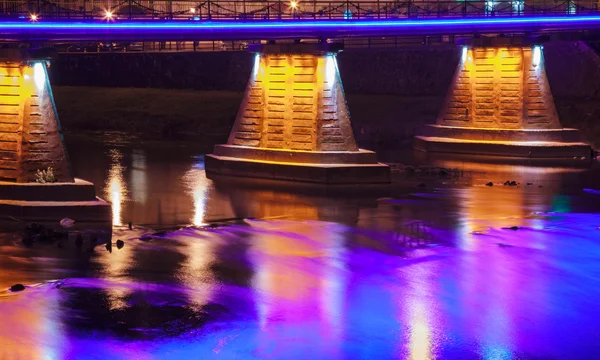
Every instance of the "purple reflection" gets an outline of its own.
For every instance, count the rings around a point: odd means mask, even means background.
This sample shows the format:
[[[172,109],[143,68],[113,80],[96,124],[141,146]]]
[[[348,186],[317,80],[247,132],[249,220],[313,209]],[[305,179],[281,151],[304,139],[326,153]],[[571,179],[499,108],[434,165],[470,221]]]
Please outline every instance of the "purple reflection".
[[[124,249],[90,254],[52,247],[23,248],[12,235],[0,235],[0,281],[3,290],[18,280],[29,286],[26,291],[14,294],[0,289],[0,358],[80,358],[87,359],[286,358],[299,359],[308,357],[333,359],[376,358],[593,358],[600,350],[596,319],[600,317],[596,304],[600,294],[600,207],[578,188],[570,196],[560,192],[561,173],[535,173],[535,182],[545,181],[543,188],[462,186],[437,193],[434,200],[401,202],[393,199],[371,200],[364,204],[342,199],[303,196],[274,189],[246,190],[236,187],[232,197],[216,183],[202,190],[206,200],[206,216],[213,217],[226,207],[230,217],[249,212],[266,217],[260,220],[232,220],[213,227],[190,227],[155,236],[148,242],[138,239],[151,229],[117,229],[114,236],[126,240]],[[398,234],[414,223],[422,223],[432,236],[414,247],[396,241]],[[187,164],[175,175],[179,182],[193,164]],[[59,289],[49,280],[64,279]],[[486,174],[491,177],[510,178],[508,174]],[[341,224],[350,213],[356,220]],[[221,209],[208,205],[217,198]],[[561,212],[550,212],[557,207],[557,194]]]

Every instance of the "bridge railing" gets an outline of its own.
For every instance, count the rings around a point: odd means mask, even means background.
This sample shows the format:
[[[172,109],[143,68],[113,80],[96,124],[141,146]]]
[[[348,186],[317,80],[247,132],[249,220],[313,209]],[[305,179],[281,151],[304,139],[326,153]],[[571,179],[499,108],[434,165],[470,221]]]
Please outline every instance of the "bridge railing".
[[[212,0],[196,1],[141,0],[0,0],[0,16],[6,18],[30,18],[33,13],[40,19],[75,19],[140,20],[165,19],[198,21],[205,20],[296,20],[389,19],[491,17],[553,15],[581,15],[598,13],[599,0],[525,0],[497,1],[493,0],[461,1],[420,1],[416,0],[396,1],[304,1],[300,0],[280,1],[257,1],[249,0],[227,1]]]

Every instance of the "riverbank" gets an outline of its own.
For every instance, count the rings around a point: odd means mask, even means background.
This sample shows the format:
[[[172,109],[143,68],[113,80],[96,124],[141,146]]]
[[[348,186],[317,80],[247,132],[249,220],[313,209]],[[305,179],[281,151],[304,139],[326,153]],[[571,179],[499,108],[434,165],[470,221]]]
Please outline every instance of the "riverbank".
[[[243,96],[242,92],[156,89],[146,88],[115,88],[54,86],[53,90],[58,111],[65,133],[77,133],[99,131],[115,131],[136,134],[139,138],[155,140],[184,140],[204,143],[209,150],[215,144],[226,142]],[[409,96],[349,94],[347,98],[350,108],[355,136],[360,146],[373,149],[409,148],[415,135],[422,124],[434,123],[444,98],[433,96]]]
[[[176,140],[191,141],[205,145],[206,149],[211,149],[214,144],[226,142],[243,96],[242,92],[183,90],[140,88],[115,88],[57,86],[53,88],[58,112],[65,132],[72,133],[117,131],[134,134],[140,139],[157,140]],[[411,147],[413,137],[425,123],[434,123],[443,104],[444,96],[429,96],[348,94],[347,99],[351,113],[355,137],[361,147],[376,150],[405,149]],[[584,139],[600,149],[600,98],[561,97],[555,99],[562,125],[581,129]]]

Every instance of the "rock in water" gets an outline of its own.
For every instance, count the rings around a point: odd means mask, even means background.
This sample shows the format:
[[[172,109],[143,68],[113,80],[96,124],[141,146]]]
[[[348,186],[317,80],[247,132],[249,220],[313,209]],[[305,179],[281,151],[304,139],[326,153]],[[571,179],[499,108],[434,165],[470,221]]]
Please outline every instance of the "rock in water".
[[[122,249],[124,246],[124,242],[121,240],[117,240],[116,243],[116,245],[118,249]]]
[[[493,182],[489,182],[485,185],[487,186],[491,186],[490,187],[494,185]]]
[[[83,236],[80,234],[78,234],[76,238],[75,243],[77,247],[77,248],[81,248],[83,244]]]
[[[61,227],[66,228],[70,228],[74,226],[75,222],[73,219],[67,218],[63,218],[60,222]]]
[[[34,241],[32,236],[28,233],[27,233],[23,236],[22,240],[23,244],[27,247],[32,247]]]
[[[514,231],[519,230],[519,227],[515,226],[510,227],[504,229],[512,230]]]
[[[128,225],[129,230],[132,230],[133,228],[132,222],[129,222]]]
[[[150,235],[144,234],[146,235],[142,235],[140,238],[140,240],[144,241],[148,241],[152,240],[152,236]]]
[[[25,290],[25,286],[21,284],[16,284],[12,286],[11,286],[10,290],[14,292],[17,292]]]

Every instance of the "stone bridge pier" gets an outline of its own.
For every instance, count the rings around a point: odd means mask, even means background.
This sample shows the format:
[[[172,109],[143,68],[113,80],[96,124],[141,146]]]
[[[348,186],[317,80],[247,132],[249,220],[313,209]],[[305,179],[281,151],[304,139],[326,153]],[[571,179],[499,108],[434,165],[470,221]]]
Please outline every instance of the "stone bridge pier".
[[[55,106],[47,73],[47,60],[31,58],[25,53],[17,49],[0,52],[0,217],[8,217],[14,220],[28,221],[57,222],[66,216],[78,222],[110,222],[110,205],[95,196],[94,184],[73,177],[66,150],[63,141],[62,132]],[[38,172],[51,170],[53,175],[40,176]]]
[[[388,166],[377,162],[376,153],[357,148],[350,122],[350,117],[336,61],[336,53],[342,49],[326,43],[314,44],[268,44],[251,46],[249,50],[255,53],[253,70],[233,128],[226,145],[215,145],[214,153],[206,156],[206,170],[208,175],[226,175],[331,184],[384,183],[390,182],[390,170]]]
[[[421,136],[416,137],[414,147],[422,151],[536,158],[555,158],[590,157],[592,149],[589,145],[582,142],[578,130],[561,127],[544,67],[543,46],[516,38],[497,38],[488,40],[474,39],[462,47],[462,55],[449,90],[445,104],[435,125],[426,126]]]

